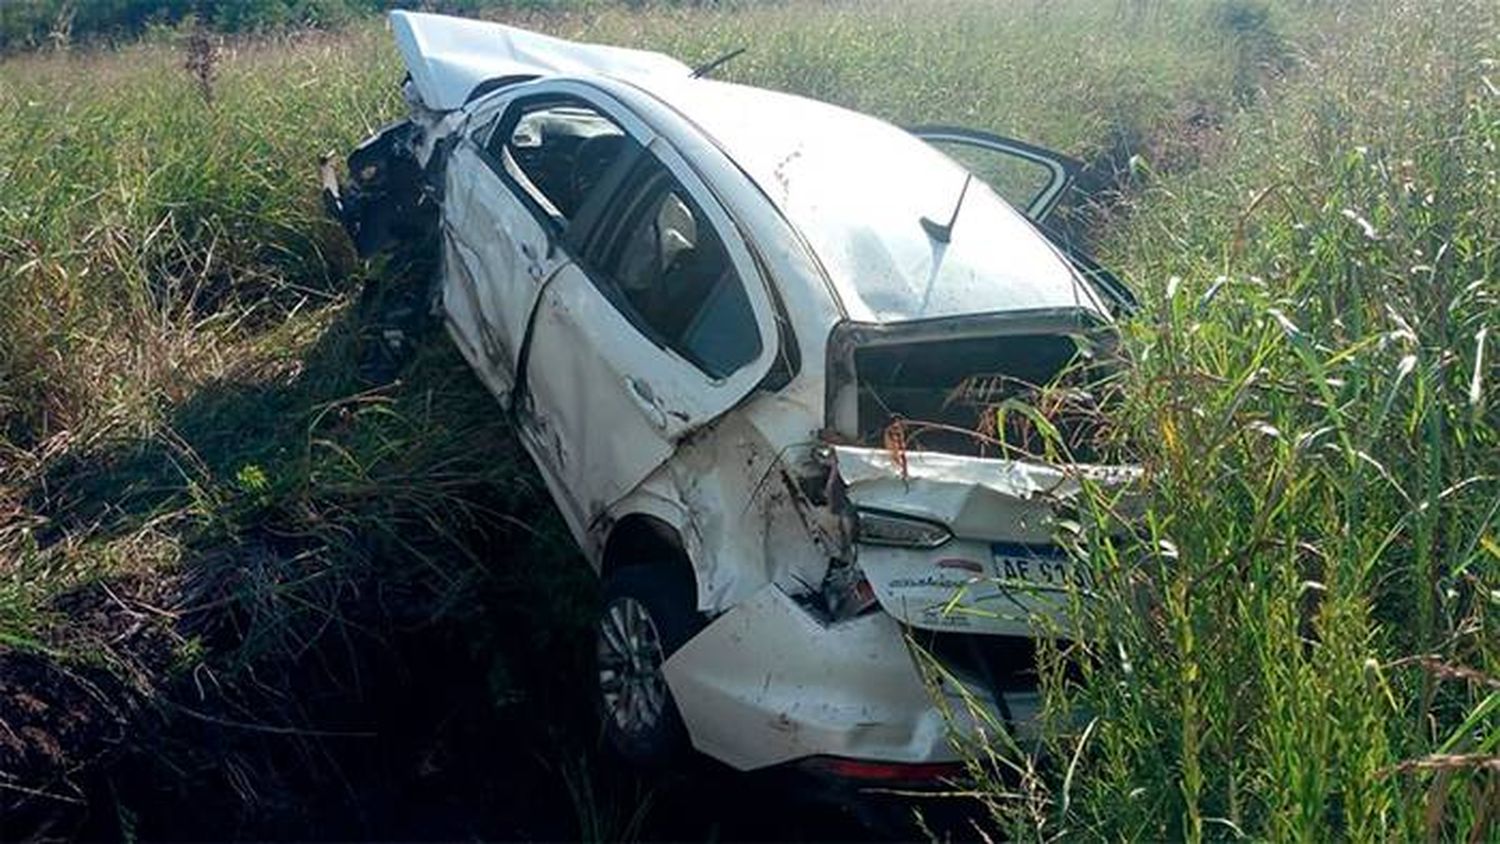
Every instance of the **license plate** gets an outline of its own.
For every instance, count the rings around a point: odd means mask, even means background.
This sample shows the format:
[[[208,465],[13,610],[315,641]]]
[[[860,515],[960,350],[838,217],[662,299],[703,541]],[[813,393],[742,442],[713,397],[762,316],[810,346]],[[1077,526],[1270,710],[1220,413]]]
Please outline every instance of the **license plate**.
[[[1074,588],[1087,589],[1089,585],[1087,572],[1054,546],[1031,546],[1003,543],[992,545],[994,574],[998,586],[1022,590],[1028,589],[1040,592],[1061,592]]]

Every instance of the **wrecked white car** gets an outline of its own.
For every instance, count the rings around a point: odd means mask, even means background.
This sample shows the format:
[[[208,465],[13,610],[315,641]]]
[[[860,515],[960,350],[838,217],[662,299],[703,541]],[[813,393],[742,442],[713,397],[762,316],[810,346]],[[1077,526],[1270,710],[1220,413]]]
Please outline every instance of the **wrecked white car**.
[[[598,694],[609,740],[633,761],[657,765],[692,747],[742,770],[796,761],[845,777],[909,781],[950,773],[969,707],[944,705],[965,696],[1024,738],[1038,701],[1033,667],[1038,624],[1085,574],[1056,543],[1054,524],[1083,483],[1120,484],[1131,471],[1019,456],[997,408],[1076,365],[1109,357],[1115,312],[1132,301],[1112,276],[1050,241],[1041,226],[1078,168],[1068,158],[981,132],[954,129],[908,130],[809,99],[716,81],[665,55],[557,40],[502,25],[395,11],[389,20],[410,74],[404,89],[412,114],[355,149],[345,185],[325,172],[328,202],[366,254],[423,228],[440,234],[440,310],[454,341],[512,420],[584,553],[604,578],[606,598],[598,627]],[[914,637],[942,668],[936,679],[910,647]]]

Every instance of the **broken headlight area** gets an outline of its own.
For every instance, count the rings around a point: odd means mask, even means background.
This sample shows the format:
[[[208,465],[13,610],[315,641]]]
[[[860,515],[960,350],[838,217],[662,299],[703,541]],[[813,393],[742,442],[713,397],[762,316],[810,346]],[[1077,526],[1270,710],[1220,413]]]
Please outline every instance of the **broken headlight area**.
[[[835,558],[831,559],[820,587],[795,597],[798,603],[824,623],[833,623],[857,617],[877,609],[879,605],[877,593],[856,561]],[[859,509],[853,512],[854,538],[858,543],[917,549],[937,548],[953,537],[947,527],[935,522],[884,511]]]
[[[325,157],[321,166],[322,195],[326,211],[343,225],[360,257],[370,257],[390,246],[406,243],[419,244],[429,239],[437,229],[438,207],[426,190],[427,177],[413,152],[423,130],[410,121],[402,121],[386,127],[353,150],[347,158],[348,180],[340,184],[330,158]]]

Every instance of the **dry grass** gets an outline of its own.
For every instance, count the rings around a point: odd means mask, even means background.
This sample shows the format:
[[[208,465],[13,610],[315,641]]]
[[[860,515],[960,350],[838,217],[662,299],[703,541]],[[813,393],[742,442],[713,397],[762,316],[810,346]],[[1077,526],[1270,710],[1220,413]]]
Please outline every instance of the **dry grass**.
[[[1101,256],[1134,279],[1148,307],[1127,333],[1135,367],[1121,424],[1150,473],[1150,505],[1137,537],[1081,539],[1108,600],[1078,609],[1094,631],[1085,687],[1050,689],[1057,730],[1025,779],[990,784],[994,821],[1014,837],[1481,838],[1493,829],[1500,692],[1496,692],[1497,476],[1492,327],[1500,220],[1500,26],[1492,4],[1447,0],[1440,13],[1398,0],[1357,8],[1313,2],[1078,2],[1057,3],[781,4],[751,8],[614,10],[525,19],[559,34],[661,48],[694,62],[749,45],[721,76],[818,96],[904,122],[965,123],[1034,139],[1092,160],[1095,184],[1130,188],[1109,204]],[[423,276],[409,267],[359,264],[316,205],[315,162],[397,114],[398,63],[377,25],[340,33],[198,45],[191,73],[178,43],[24,57],[0,63],[0,567],[0,643],[72,665],[92,659],[58,597],[132,573],[165,581],[176,671],[254,686],[271,666],[361,634],[381,617],[483,627],[475,585],[496,577],[494,538],[519,511],[566,556],[554,518],[527,505],[539,492],[480,390],[439,336],[384,367],[378,338]],[[517,611],[574,625],[588,614],[577,602]],[[1095,716],[1086,734],[1065,711]]]

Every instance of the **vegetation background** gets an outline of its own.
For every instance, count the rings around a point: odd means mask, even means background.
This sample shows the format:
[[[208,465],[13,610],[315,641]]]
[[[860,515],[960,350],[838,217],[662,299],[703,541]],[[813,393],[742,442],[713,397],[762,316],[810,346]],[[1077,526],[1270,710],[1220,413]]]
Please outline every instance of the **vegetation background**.
[[[753,812],[755,782],[692,776],[643,783],[609,765],[577,697],[595,594],[534,474],[447,340],[422,325],[427,267],[402,261],[359,262],[316,201],[316,162],[400,114],[398,59],[364,1],[5,0],[1,14],[0,115],[0,836],[80,834],[114,837],[829,837],[822,811]],[[1072,0],[1001,3],[923,1],[493,8],[491,14],[560,35],[661,49],[693,63],[748,45],[722,76],[830,100],[904,123],[964,123],[1034,140],[1090,161],[1073,227],[1136,286],[1146,306],[1125,328],[1134,365],[1121,418],[1132,458],[1148,468],[1146,514],[1126,539],[1082,529],[1070,542],[1092,563],[1102,600],[1080,603],[1082,684],[1046,672],[1053,728],[1045,748],[971,745],[987,828],[1014,837],[1491,840],[1500,811],[1499,458],[1493,397],[1500,200],[1500,7],[1486,0]]]
[[[8,0],[0,9],[0,52],[41,46],[85,42],[127,42],[154,28],[178,26],[185,21],[202,22],[223,33],[263,32],[291,28],[338,28],[394,7],[468,16],[496,10],[576,10],[604,4],[608,0]]]

